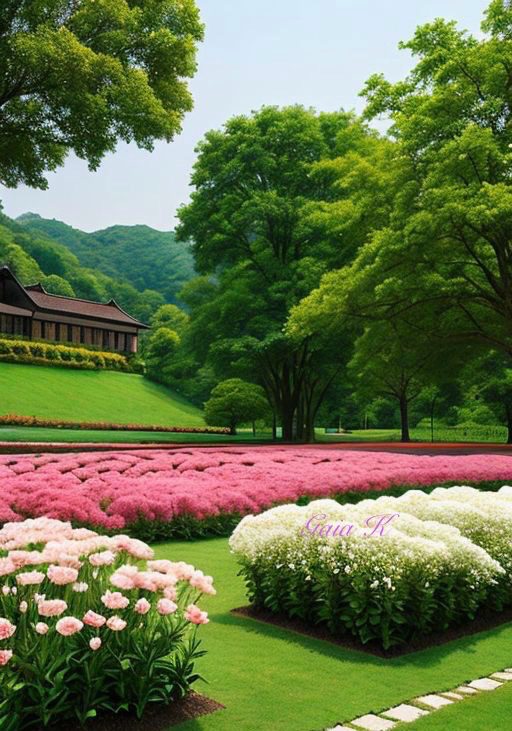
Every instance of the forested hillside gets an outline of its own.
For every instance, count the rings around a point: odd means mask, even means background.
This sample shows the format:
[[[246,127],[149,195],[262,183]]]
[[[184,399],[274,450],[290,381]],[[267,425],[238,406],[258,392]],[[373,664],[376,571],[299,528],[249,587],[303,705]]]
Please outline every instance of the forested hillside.
[[[121,279],[108,276],[98,269],[83,266],[76,255],[60,242],[17,222],[0,212],[0,264],[7,264],[23,284],[41,283],[48,292],[98,301],[107,301],[113,298],[118,304],[140,320],[147,322],[158,307],[165,303],[165,298],[161,293],[147,288],[141,291],[128,282]]]
[[[193,259],[190,249],[186,244],[177,242],[173,232],[162,232],[144,225],[134,226],[115,226],[92,233],[87,233],[74,228],[60,221],[45,219],[35,214],[28,213],[19,217],[16,221],[33,232],[48,236],[66,246],[78,259],[81,265],[96,269],[110,277],[128,282],[140,291],[148,289],[157,291],[170,303],[176,302],[178,293],[184,284],[194,276]]]

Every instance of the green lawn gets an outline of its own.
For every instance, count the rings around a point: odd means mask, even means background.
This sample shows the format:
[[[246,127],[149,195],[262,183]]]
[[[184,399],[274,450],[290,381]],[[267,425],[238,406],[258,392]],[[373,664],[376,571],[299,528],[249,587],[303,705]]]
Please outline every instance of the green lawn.
[[[257,434],[255,440],[250,433],[243,433],[236,436],[217,434],[201,434],[142,431],[132,431],[128,432],[120,431],[50,428],[38,427],[6,427],[0,426],[0,442],[62,442],[67,443],[80,442],[109,443],[140,443],[144,444],[159,443],[213,443],[252,442],[267,439],[269,434]]]
[[[475,442],[506,443],[507,431],[505,427],[493,426],[476,426],[468,428],[460,427],[447,427],[439,425],[434,431],[434,442]],[[355,430],[347,434],[325,434],[323,429],[316,429],[316,439],[323,442],[351,442],[355,441],[388,442],[400,441],[400,429],[379,429]],[[429,428],[423,426],[410,429],[411,441],[431,442],[431,433]]]
[[[218,594],[204,602],[210,613],[211,623],[199,629],[208,653],[197,665],[209,683],[197,683],[196,689],[223,703],[227,709],[180,725],[182,731],[225,731],[230,728],[242,731],[318,731],[371,711],[377,712],[419,695],[452,687],[511,665],[512,651],[512,625],[507,626],[394,660],[384,660],[309,638],[255,621],[230,615],[230,609],[247,603],[242,580],[238,577],[235,559],[230,555],[226,538],[202,541],[160,544],[156,548],[158,557],[189,561],[215,577]],[[497,695],[486,712],[486,724],[469,725],[463,708],[439,712],[439,723],[450,729],[489,731],[506,731],[512,726]],[[481,699],[481,705],[490,704],[492,699]],[[452,721],[445,715],[453,712]]]
[[[47,418],[87,421],[106,421],[114,423],[130,423],[187,426],[200,426],[204,424],[200,410],[166,388],[135,374],[127,374],[108,371],[69,370],[63,368],[0,363],[0,414],[10,413]]]

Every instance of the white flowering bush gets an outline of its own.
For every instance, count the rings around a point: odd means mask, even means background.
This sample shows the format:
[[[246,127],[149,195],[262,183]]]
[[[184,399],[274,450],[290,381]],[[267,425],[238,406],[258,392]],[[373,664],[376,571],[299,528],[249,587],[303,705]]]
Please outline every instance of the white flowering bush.
[[[148,703],[168,703],[185,695],[198,676],[194,669],[195,660],[203,654],[196,635],[197,625],[208,623],[208,615],[196,605],[202,594],[215,594],[212,578],[187,563],[153,559],[153,550],[141,541],[122,535],[107,538],[87,529],[73,529],[69,523],[43,518],[8,524],[0,530],[0,728],[4,731],[52,726],[73,718],[81,724],[101,711],[133,711],[140,719]]]
[[[363,643],[377,640],[385,649],[439,629],[445,629],[473,618],[481,607],[496,606],[496,594],[511,576],[496,558],[485,549],[471,540],[460,528],[431,518],[443,510],[442,493],[435,491],[432,497],[413,490],[400,499],[384,498],[363,501],[355,505],[341,505],[331,500],[315,501],[306,506],[288,505],[274,508],[259,515],[244,517],[230,539],[231,549],[238,557],[251,601],[256,608],[326,626],[336,636],[353,635]],[[495,516],[502,510],[508,510],[509,497],[500,491],[496,497]],[[464,507],[465,496],[453,488],[449,502]],[[417,510],[418,517],[408,510],[413,502],[422,503],[423,511]],[[432,515],[423,507],[427,502],[434,507]],[[474,516],[474,507],[468,506],[468,514]],[[452,514],[460,515],[454,507]]]

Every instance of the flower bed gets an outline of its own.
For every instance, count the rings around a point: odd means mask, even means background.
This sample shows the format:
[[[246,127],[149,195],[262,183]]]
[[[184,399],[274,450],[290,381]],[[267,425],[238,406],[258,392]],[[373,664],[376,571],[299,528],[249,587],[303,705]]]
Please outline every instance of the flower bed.
[[[79,369],[101,369],[127,371],[131,370],[130,362],[125,355],[113,352],[94,350],[79,346],[65,345],[42,341],[32,341],[1,337],[0,342],[0,361],[9,362],[17,362],[40,365],[56,365]]]
[[[197,625],[208,623],[207,614],[196,605],[201,594],[215,594],[212,578],[184,562],[154,561],[152,550],[143,542],[122,535],[106,537],[84,529],[73,529],[70,524],[45,518],[4,525],[0,532],[0,573],[3,585],[0,596],[0,728],[7,731],[57,724],[73,718],[81,724],[101,711],[133,711],[140,719],[148,703],[167,703],[184,696],[198,677],[194,670],[195,659],[202,655],[196,635]]]
[[[0,425],[21,426],[52,428],[60,428],[84,430],[129,431],[150,431],[176,433],[207,434],[216,434],[223,435],[230,434],[229,428],[219,427],[191,427],[167,426],[129,423],[124,424],[105,422],[84,422],[42,418],[34,416],[26,416],[14,414],[8,414],[4,415],[0,415]]]
[[[479,496],[468,488],[450,488],[427,495],[418,491],[410,491],[400,498],[383,498],[362,501],[356,505],[343,505],[331,500],[314,501],[306,506],[287,505],[274,508],[257,516],[246,516],[233,533],[229,544],[240,561],[250,600],[255,607],[313,624],[326,625],[332,634],[354,636],[364,643],[376,641],[385,649],[472,619],[482,607],[499,610],[512,603],[511,585],[512,523],[512,488]],[[498,536],[485,538],[481,530],[483,519],[488,519]]]
[[[504,456],[420,456],[389,453],[362,453],[356,451],[266,447],[260,448],[229,447],[213,449],[193,448],[80,453],[76,454],[4,455],[0,457],[0,523],[44,515],[105,531],[125,530],[146,540],[171,537],[188,537],[232,530],[243,515],[259,512],[276,504],[294,502],[305,496],[312,498],[342,495],[350,491],[384,490],[394,485],[429,485],[457,481],[507,480],[511,473],[512,459]]]

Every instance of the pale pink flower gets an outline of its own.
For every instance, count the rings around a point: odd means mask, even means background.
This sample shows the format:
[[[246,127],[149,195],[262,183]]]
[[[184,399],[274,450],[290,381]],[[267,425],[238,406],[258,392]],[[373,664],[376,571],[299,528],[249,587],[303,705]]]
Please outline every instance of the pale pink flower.
[[[13,651],[9,650],[0,650],[0,666],[5,666],[11,659],[13,655]]]
[[[125,574],[118,571],[113,574],[110,578],[110,583],[117,588],[125,590],[130,590],[134,588],[134,580],[129,576]]]
[[[16,626],[11,623],[8,619],[4,618],[0,618],[0,640],[8,639],[14,634],[16,630]]]
[[[83,616],[83,622],[87,625],[95,628],[99,628],[106,623],[106,618],[99,614],[98,614],[91,610],[90,610]]]
[[[152,605],[144,598],[142,598],[138,600],[134,606],[134,611],[142,615],[146,614],[150,609]]]
[[[39,603],[38,604],[38,611],[41,616],[48,617],[59,616],[65,612],[67,608],[67,603],[62,600],[57,599],[53,600],[45,600]]]
[[[190,604],[186,609],[184,616],[189,621],[194,624],[207,624],[209,621],[207,612],[200,610],[195,604]]]
[[[116,557],[112,551],[105,551],[100,553],[96,553],[89,556],[89,561],[92,566],[97,567],[112,565],[115,561]]]
[[[178,607],[176,603],[167,598],[163,598],[158,601],[157,606],[157,610],[160,615],[165,616],[174,613]]]
[[[13,573],[16,569],[16,567],[12,560],[8,557],[6,558],[0,558],[0,576],[4,576]]]
[[[19,611],[23,614],[25,614],[26,613],[28,609],[28,605],[26,601],[22,601],[19,605]]]
[[[96,651],[101,647],[102,642],[100,638],[99,637],[95,637],[90,640],[89,645],[91,649],[91,650]]]
[[[75,568],[53,565],[48,568],[47,574],[50,581],[57,585],[65,585],[76,582],[78,575],[78,570]]]
[[[213,586],[213,577],[209,576],[205,576],[202,571],[196,570],[193,574],[189,581],[191,586],[206,594],[215,595],[216,591]]]
[[[76,618],[71,616],[67,616],[60,619],[57,623],[55,628],[58,633],[65,637],[73,635],[81,631],[83,627],[83,622]]]
[[[114,631],[120,631],[124,630],[127,624],[124,620],[117,616],[113,616],[108,619],[106,624],[108,628]]]
[[[16,576],[16,580],[18,584],[23,586],[30,585],[38,585],[43,582],[45,578],[45,574],[41,572],[37,571],[27,572],[21,573]]]
[[[77,593],[84,593],[88,590],[89,586],[86,582],[77,582],[73,584],[73,591]]]
[[[129,604],[129,599],[123,595],[119,592],[111,592],[107,590],[105,594],[100,598],[105,606],[110,609],[125,609]]]
[[[38,622],[35,626],[35,630],[38,634],[42,635],[46,635],[49,629],[49,627],[46,623],[42,622]]]
[[[169,586],[164,589],[163,593],[165,598],[166,598],[172,601],[176,601],[177,595],[177,591],[175,587],[171,586]]]
[[[10,587],[6,585],[5,584],[2,588],[2,593],[4,596],[8,596],[10,593]]]

